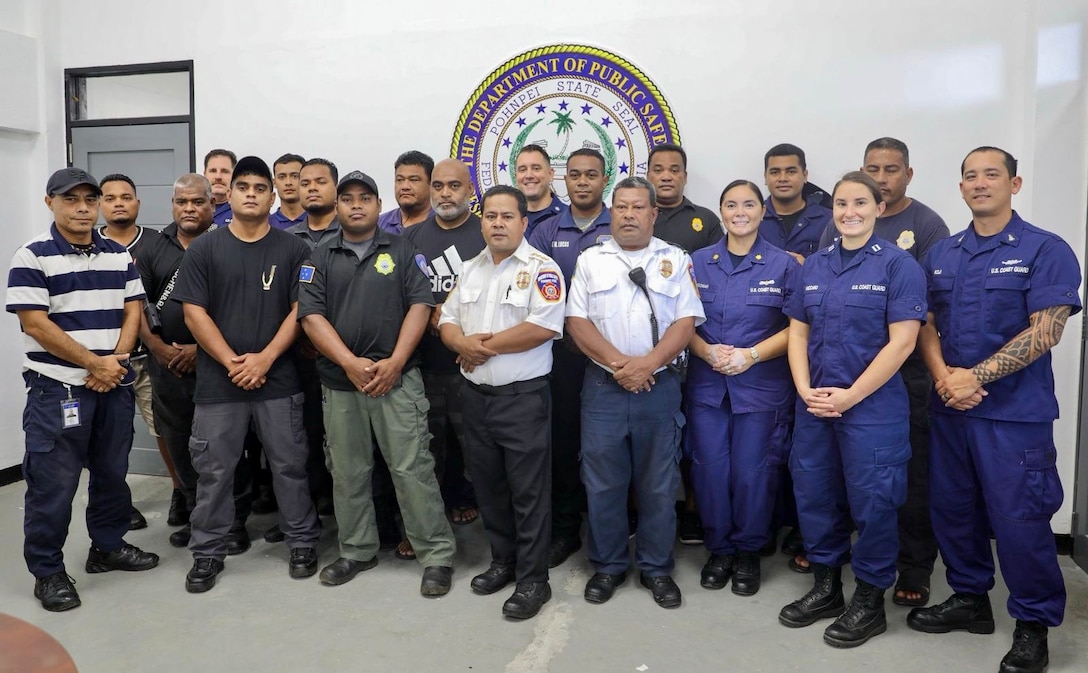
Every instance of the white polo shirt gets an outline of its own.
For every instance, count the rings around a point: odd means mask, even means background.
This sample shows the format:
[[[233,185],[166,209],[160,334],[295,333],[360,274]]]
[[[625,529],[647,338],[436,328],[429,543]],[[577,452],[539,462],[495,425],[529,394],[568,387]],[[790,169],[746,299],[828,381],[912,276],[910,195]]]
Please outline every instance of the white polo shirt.
[[[514,253],[496,265],[489,249],[485,248],[481,253],[464,264],[456,285],[443,305],[439,324],[455,324],[467,335],[486,333],[496,334],[526,321],[554,332],[557,338],[562,337],[564,318],[564,280],[561,270],[554,260],[533,248],[524,238]],[[549,374],[552,366],[552,353],[550,341],[524,352],[496,355],[470,372],[460,370],[467,380],[478,385],[499,386],[532,379]]]

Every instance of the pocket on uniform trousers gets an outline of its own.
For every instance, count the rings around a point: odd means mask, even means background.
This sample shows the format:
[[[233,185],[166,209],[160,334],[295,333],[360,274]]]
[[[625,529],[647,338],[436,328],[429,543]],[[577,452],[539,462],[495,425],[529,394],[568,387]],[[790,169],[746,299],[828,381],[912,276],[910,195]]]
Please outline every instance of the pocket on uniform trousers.
[[[1009,513],[1014,518],[1025,520],[1045,519],[1049,520],[1060,507],[1063,501],[1064,494],[1056,466],[1056,449],[1052,446],[1044,446],[1025,450],[1021,465],[1025,471],[1025,492],[1022,497],[1009,500],[1015,510]]]
[[[686,418],[681,411],[674,412],[674,422],[676,431],[675,440],[676,444],[675,461],[678,465],[683,457],[683,450],[682,441],[686,424]]]
[[[911,454],[909,441],[901,444],[874,449],[874,481],[871,485],[873,489],[873,503],[883,511],[898,509],[905,502],[907,493],[907,464]]]
[[[54,449],[58,433],[62,430],[62,410],[58,399],[54,401],[53,396],[47,395],[44,387],[32,386],[27,393],[27,401],[23,415],[23,428],[25,436],[25,450],[30,453],[48,453]]]

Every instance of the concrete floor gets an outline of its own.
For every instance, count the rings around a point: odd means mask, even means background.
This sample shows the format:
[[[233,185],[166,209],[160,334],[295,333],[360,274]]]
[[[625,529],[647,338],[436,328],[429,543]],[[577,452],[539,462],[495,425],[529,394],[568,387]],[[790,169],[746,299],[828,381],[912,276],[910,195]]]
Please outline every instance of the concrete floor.
[[[906,628],[906,609],[888,603],[889,631],[859,649],[838,651],[821,642],[828,620],[798,631],[777,624],[777,610],[809,589],[812,579],[788,571],[784,555],[764,560],[764,586],[758,595],[747,599],[698,587],[699,570],[706,557],[702,548],[678,547],[676,578],[685,595],[682,609],[669,611],[656,607],[646,590],[630,579],[607,605],[589,605],[581,596],[591,568],[580,553],[552,573],[553,599],[536,619],[520,623],[505,621],[499,612],[508,592],[483,598],[470,592],[469,579],[488,565],[488,551],[480,522],[456,529],[459,547],[452,594],[432,601],[418,595],[420,567],[382,552],[379,565],[342,587],[323,587],[315,577],[300,582],[287,577],[285,546],[265,544],[259,533],[275,522],[274,515],[252,517],[248,527],[255,541],[249,553],[230,558],[216,588],[204,595],[190,595],[184,591],[184,576],[191,564],[189,553],[168,545],[165,515],[171,489],[166,478],[131,476],[134,502],[149,519],[150,528],[128,534],[128,541],[162,556],[160,567],[145,573],[88,575],[82,568],[89,543],[82,517],[87,489],[81,488],[66,553],[84,605],[67,613],[53,614],[40,609],[21,555],[23,483],[0,488],[0,610],[40,626],[66,646],[82,673],[270,671],[408,671],[430,673],[465,671],[518,673],[589,672],[833,671],[840,673],[883,671],[994,671],[1009,646],[1014,624],[1003,608],[1006,595],[1003,584],[992,592],[998,630],[992,637],[966,634],[923,635]],[[1050,632],[1051,673],[1088,671],[1088,576],[1064,556],[1061,561],[1070,595],[1065,625]],[[320,548],[322,565],[336,558],[334,532],[326,529]],[[942,601],[949,593],[941,571],[934,579],[934,598]]]

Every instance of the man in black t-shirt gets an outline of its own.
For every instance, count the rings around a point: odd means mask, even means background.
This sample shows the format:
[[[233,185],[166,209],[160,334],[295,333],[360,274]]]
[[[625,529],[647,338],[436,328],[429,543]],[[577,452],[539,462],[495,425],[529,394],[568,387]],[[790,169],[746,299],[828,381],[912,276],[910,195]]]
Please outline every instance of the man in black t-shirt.
[[[307,450],[302,420],[302,390],[295,363],[289,352],[300,332],[296,321],[298,272],[309,253],[308,247],[291,234],[269,227],[268,218],[273,199],[271,170],[257,157],[245,157],[236,164],[231,183],[232,223],[196,239],[186,253],[172,298],[183,303],[185,321],[197,342],[195,410],[189,446],[198,480],[196,505],[191,515],[192,532],[189,546],[195,561],[186,578],[186,589],[194,594],[212,589],[226,557],[225,537],[235,517],[231,490],[247,427],[252,419],[269,461],[280,514],[280,525],[290,549],[289,575],[297,579],[312,576],[317,570],[316,544],[320,527],[309,492],[306,468]]]
[[[684,195],[687,179],[687,155],[685,150],[677,144],[667,143],[654,147],[650,152],[646,177],[655,187],[658,206],[658,214],[654,226],[654,236],[684,248],[689,254],[698,249],[709,246],[721,239],[723,235],[719,218],[713,211],[695,204]]]
[[[427,395],[430,402],[429,429],[433,436],[431,447],[445,504],[455,525],[471,523],[479,516],[471,485],[466,479],[461,445],[463,434],[460,403],[463,378],[455,361],[457,356],[445,347],[438,335],[437,326],[442,304],[456,283],[463,263],[479,254],[485,247],[479,218],[469,210],[473,188],[467,167],[455,158],[439,161],[432,172],[431,201],[435,214],[427,220],[406,230],[404,234],[426,257],[435,308],[432,313],[429,328],[421,340],[422,368]]]

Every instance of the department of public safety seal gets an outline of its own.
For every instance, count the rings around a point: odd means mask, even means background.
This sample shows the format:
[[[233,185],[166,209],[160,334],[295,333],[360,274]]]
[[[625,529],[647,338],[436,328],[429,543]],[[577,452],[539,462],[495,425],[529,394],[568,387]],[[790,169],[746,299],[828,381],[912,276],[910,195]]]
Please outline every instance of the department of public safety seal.
[[[517,153],[527,144],[537,144],[547,151],[556,174],[552,189],[565,202],[569,202],[563,178],[568,154],[580,148],[591,148],[604,155],[608,178],[604,196],[607,203],[613,184],[627,176],[645,176],[649,151],[655,145],[680,142],[676,119],[654,82],[630,62],[605,50],[587,45],[562,44],[538,48],[517,55],[492,72],[470,96],[457,122],[451,146],[451,155],[468,165],[476,191],[473,208],[484,191],[498,184],[513,184]]]

